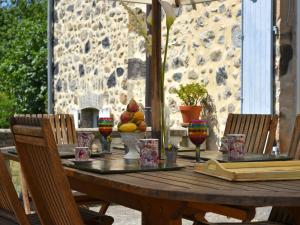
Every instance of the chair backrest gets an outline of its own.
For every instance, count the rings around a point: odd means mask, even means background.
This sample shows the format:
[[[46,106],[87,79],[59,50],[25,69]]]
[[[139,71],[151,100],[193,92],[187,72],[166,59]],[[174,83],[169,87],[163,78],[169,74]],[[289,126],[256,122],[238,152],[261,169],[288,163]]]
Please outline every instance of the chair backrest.
[[[49,118],[53,132],[55,140],[57,144],[77,144],[77,140],[76,131],[74,123],[74,119],[73,115],[69,114],[18,114],[15,116],[22,117],[26,117]]]
[[[14,136],[16,146],[21,166],[35,205],[38,214],[43,225],[84,225],[74,199],[72,195],[69,183],[62,167],[57,147],[51,127],[49,118],[17,117],[13,117],[11,120],[11,129]]]
[[[2,220],[1,219],[14,221],[20,223],[18,224],[30,225],[24,210],[19,200],[11,179],[9,172],[6,166],[4,158],[1,152],[0,153],[0,224]]]
[[[278,115],[252,114],[229,114],[226,124],[224,135],[237,133],[246,135],[245,150],[250,153],[271,153],[273,145],[275,141],[276,132],[278,120]]]

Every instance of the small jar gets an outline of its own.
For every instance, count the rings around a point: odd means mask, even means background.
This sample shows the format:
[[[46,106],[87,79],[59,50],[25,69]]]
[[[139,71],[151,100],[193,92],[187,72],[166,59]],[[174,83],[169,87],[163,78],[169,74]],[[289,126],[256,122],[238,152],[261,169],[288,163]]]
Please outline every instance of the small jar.
[[[280,150],[277,146],[273,146],[272,150],[271,155],[275,156],[279,156],[280,154]]]

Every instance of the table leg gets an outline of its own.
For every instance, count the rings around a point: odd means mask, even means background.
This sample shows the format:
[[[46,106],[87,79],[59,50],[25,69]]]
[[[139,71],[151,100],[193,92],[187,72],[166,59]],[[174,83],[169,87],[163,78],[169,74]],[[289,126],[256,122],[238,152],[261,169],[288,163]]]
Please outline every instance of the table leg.
[[[289,207],[288,209],[292,216],[294,220],[294,225],[300,225],[300,216],[299,211],[300,213],[300,207]]]
[[[147,202],[146,207],[142,212],[142,225],[182,225],[182,216],[181,214],[185,204],[184,203],[176,202],[167,202],[161,201],[153,200]]]
[[[104,202],[103,204],[102,202],[99,212],[101,215],[105,215],[107,210],[110,205],[110,203],[108,202]]]

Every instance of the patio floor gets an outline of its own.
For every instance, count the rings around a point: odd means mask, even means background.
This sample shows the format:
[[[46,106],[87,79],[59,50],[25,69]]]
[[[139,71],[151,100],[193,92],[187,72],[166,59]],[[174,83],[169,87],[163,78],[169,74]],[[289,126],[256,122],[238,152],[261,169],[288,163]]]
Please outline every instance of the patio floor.
[[[141,224],[140,213],[140,212],[118,205],[111,205],[107,211],[107,215],[113,216],[115,220],[114,225],[136,225]],[[267,219],[271,209],[271,207],[263,207],[257,209],[257,214],[255,218],[256,221],[266,220]],[[217,215],[210,213],[207,215],[207,219],[212,222],[231,221],[237,221],[239,220],[229,219],[226,217]],[[184,220],[182,225],[192,225],[191,221]],[[98,211],[98,208],[92,208],[97,211]]]

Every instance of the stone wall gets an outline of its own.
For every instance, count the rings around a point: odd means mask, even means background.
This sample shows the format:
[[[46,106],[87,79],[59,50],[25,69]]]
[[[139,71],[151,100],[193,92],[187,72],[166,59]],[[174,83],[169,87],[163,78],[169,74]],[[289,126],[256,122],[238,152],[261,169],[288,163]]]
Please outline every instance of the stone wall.
[[[174,87],[191,82],[199,82],[205,84],[209,93],[212,98],[212,106],[216,110],[209,117],[211,123],[209,148],[214,148],[219,136],[223,133],[228,113],[240,113],[240,91],[241,83],[240,79],[241,33],[240,23],[241,21],[241,6],[240,1],[228,1],[220,2],[216,1],[211,3],[197,4],[197,10],[193,10],[191,6],[184,6],[178,10],[178,16],[172,29],[168,62],[168,70],[167,75],[166,90],[170,90]],[[181,118],[178,107],[181,103],[177,96],[169,94],[166,101],[170,107],[172,125],[180,126]]]
[[[128,15],[125,9],[116,2],[112,1],[105,1],[61,0],[55,2],[54,51],[55,77],[55,113],[67,113],[86,108],[101,108],[106,107],[111,108],[117,118],[124,109],[130,98],[134,97],[140,104],[144,106],[145,84],[145,51],[144,40],[132,32],[128,31]],[[205,84],[212,99],[213,114],[209,115],[211,119],[210,147],[214,148],[219,136],[223,132],[228,113],[233,112],[240,113],[240,82],[241,30],[240,26],[241,20],[241,0],[229,0],[198,4],[196,10],[189,6],[184,6],[176,9],[176,21],[171,29],[171,33],[166,71],[166,101],[169,107],[171,127],[180,126],[181,118],[178,108],[180,101],[175,95],[170,93],[171,89],[190,82],[201,82]],[[145,11],[145,6],[136,4],[130,6]],[[162,45],[164,46],[166,30],[164,26],[162,32],[163,36]]]

